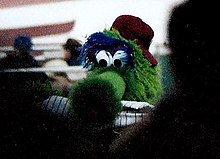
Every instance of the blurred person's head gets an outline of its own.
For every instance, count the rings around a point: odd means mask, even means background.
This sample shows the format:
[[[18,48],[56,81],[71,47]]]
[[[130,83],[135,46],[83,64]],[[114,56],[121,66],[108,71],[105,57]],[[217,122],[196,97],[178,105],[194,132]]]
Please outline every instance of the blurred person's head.
[[[80,49],[82,45],[81,44],[78,40],[70,38],[69,38],[63,46],[64,50],[64,60],[68,61],[69,60],[74,57],[78,57],[80,53]]]
[[[173,64],[174,71],[177,81],[182,84],[182,88],[190,89],[201,93],[213,93],[213,90],[216,90],[216,87],[220,80],[219,76],[220,72],[219,68],[220,64],[218,56],[219,49],[218,47],[219,45],[218,38],[214,38],[215,35],[218,35],[219,29],[216,24],[216,19],[214,18],[218,15],[214,13],[213,3],[206,3],[195,0],[192,0],[187,3],[184,3],[177,7],[173,10],[169,24],[169,28],[168,32],[170,45],[172,52],[171,56]],[[208,17],[210,18],[203,18]]]
[[[17,35],[19,36],[15,37],[13,45],[15,50],[16,50],[22,53],[26,53],[32,50],[33,43],[32,42],[31,38],[29,36],[23,35]]]

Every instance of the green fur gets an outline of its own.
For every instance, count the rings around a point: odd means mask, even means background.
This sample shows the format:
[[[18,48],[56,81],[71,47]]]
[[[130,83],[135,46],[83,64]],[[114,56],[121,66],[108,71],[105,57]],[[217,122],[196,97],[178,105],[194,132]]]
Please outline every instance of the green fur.
[[[122,109],[121,100],[121,96],[124,94],[125,86],[123,79],[116,73],[114,72],[107,72],[96,76],[91,76],[84,80],[72,86],[72,90],[70,94],[70,101],[72,106],[70,111],[73,118],[74,118],[81,121],[101,123],[101,124],[110,122],[115,119],[118,114]]]
[[[159,63],[156,67],[152,67],[149,61],[143,56],[142,51],[135,41],[127,40],[120,36],[117,30],[114,30],[110,31],[106,29],[105,28],[104,32],[107,36],[125,41],[131,45],[134,50],[134,57],[135,55],[134,64],[134,69],[130,71],[130,68],[126,68],[119,71],[123,78],[124,78],[126,85],[126,90],[123,99],[126,100],[145,101],[154,104],[159,100],[163,91],[161,80],[161,71]]]
[[[105,72],[99,75],[100,78],[104,80],[109,81],[112,85],[113,89],[115,90],[115,94],[119,100],[121,100],[125,92],[125,83],[123,79],[118,73],[114,72],[113,72],[107,71],[109,72]]]
[[[134,75],[134,77],[126,79],[127,83],[130,83],[129,88],[130,91],[126,91],[125,98],[129,98],[130,101],[132,97],[134,101],[135,100],[140,101],[145,101],[154,104],[158,101],[162,92],[161,75],[160,65],[158,65],[154,67],[152,67],[149,61],[145,58],[144,58],[140,49],[135,43],[130,43],[133,45],[135,56]]]

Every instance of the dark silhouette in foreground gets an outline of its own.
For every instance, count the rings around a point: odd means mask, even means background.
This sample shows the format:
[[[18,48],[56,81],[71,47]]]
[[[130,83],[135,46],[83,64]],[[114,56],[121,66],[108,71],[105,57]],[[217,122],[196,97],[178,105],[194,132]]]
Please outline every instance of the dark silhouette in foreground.
[[[176,158],[192,159],[203,158],[220,158],[220,109],[219,105],[220,99],[220,73],[218,53],[219,52],[218,43],[218,39],[213,37],[219,34],[219,29],[216,24],[216,15],[213,8],[214,4],[192,0],[175,7],[172,12],[169,23],[168,29],[169,41],[172,52],[171,56],[171,60],[175,81],[175,87],[172,93],[167,93],[161,101],[156,105],[155,109],[150,118],[146,119],[143,123],[138,123],[127,128],[122,132],[120,137],[113,142],[110,148],[109,158],[151,158],[169,159]],[[203,19],[205,16],[210,18]]]

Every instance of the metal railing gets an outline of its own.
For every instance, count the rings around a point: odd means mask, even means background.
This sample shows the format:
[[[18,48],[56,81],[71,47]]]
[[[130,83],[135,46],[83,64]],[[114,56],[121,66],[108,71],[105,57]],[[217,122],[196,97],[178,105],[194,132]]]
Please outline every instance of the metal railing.
[[[123,108],[123,109],[119,114],[114,121],[114,126],[119,127],[123,127],[139,122],[141,122],[147,114],[144,110],[144,109],[148,109],[153,107],[154,106],[146,102],[127,101],[121,101]],[[48,99],[44,100],[41,106],[44,110],[47,110],[60,115],[67,116],[69,112],[70,105],[70,101],[68,98],[59,96],[50,96]]]

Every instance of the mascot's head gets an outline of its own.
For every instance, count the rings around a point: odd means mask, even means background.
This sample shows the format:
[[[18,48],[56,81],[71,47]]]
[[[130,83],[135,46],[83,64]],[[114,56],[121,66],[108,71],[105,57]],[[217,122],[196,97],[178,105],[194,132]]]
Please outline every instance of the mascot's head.
[[[83,52],[84,54],[83,60],[87,60],[85,66],[88,66],[89,63],[97,63],[101,66],[109,66],[112,64],[117,67],[125,66],[121,64],[126,64],[133,65],[134,53],[134,49],[132,48],[132,44],[129,44],[129,40],[135,42],[140,48],[143,55],[151,64],[153,66],[157,65],[157,61],[148,50],[152,40],[154,33],[152,29],[149,25],[145,23],[139,18],[134,16],[128,15],[122,15],[115,19],[110,31],[104,29],[104,32],[95,33],[90,36],[84,46]],[[105,55],[112,55],[107,57],[106,58],[104,54],[102,59],[99,59],[104,52],[102,51],[106,51]],[[119,61],[120,56],[122,61]],[[101,54],[99,53],[101,50]]]
[[[85,107],[95,114],[99,111],[101,111],[105,118],[108,115],[115,117],[115,112],[119,112],[121,109],[121,100],[127,100],[148,102],[153,105],[160,97],[162,90],[160,75],[160,70],[157,61],[149,51],[149,49],[154,33],[151,27],[139,18],[131,15],[121,15],[114,21],[110,29],[106,29],[102,32],[97,32],[89,36],[87,40],[83,46],[80,58],[84,67],[89,69],[87,79],[79,83],[77,89],[75,86],[73,89],[71,98],[74,109],[76,110],[75,104],[77,103],[80,105],[79,108]],[[77,93],[85,98],[78,103],[80,96],[78,95],[76,98]]]

